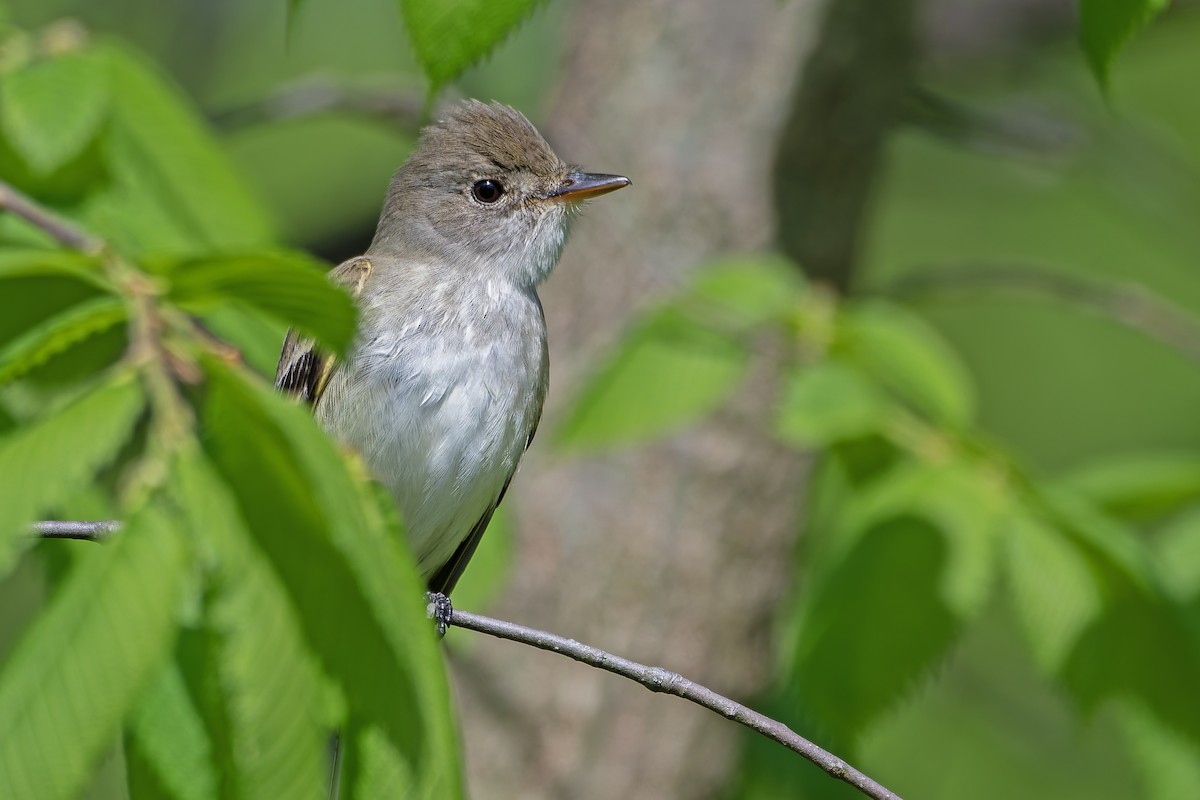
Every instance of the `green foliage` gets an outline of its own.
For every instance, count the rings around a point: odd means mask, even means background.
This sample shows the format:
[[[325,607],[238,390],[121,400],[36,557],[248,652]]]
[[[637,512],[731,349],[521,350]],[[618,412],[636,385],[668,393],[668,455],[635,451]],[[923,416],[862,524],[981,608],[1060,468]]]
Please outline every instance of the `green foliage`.
[[[399,0],[408,33],[423,69],[435,89],[452,80],[468,67],[488,54],[518,23],[532,12],[540,0]]]
[[[92,53],[68,53],[58,57],[34,63],[7,74],[0,83],[0,120],[4,133],[35,172],[44,175],[53,171],[80,154],[86,145],[96,134],[108,110],[109,100],[105,69]]]
[[[820,446],[843,440],[862,437],[880,430],[886,423],[887,405],[878,387],[852,365],[829,362],[814,365],[789,375],[778,409],[776,432],[782,440],[800,446]]]
[[[329,783],[328,741],[337,728],[368,732],[351,738],[349,759],[364,766],[362,796],[378,796],[400,776],[419,796],[453,798],[463,793],[441,654],[424,611],[423,590],[389,503],[322,433],[311,416],[242,368],[212,333],[230,332],[263,372],[274,366],[284,328],[291,325],[342,353],[355,334],[355,305],[311,259],[278,249],[264,213],[191,106],[141,58],[110,42],[41,56],[0,90],[0,179],[30,191],[107,243],[99,254],[86,256],[55,249],[46,233],[7,218],[0,258],[0,532],[0,577],[9,572],[33,540],[28,525],[40,518],[91,508],[124,521],[112,544],[45,543],[73,557],[52,575],[51,599],[0,667],[0,797],[75,797],[117,740],[122,742],[130,800],[326,797]],[[61,131],[42,131],[68,109],[51,90],[67,80],[77,113]],[[88,64],[89,78],[74,81],[79,62]],[[193,315],[218,323],[201,329]]]
[[[1111,64],[1119,52],[1137,32],[1168,6],[1170,0],[1079,0],[1079,17],[1080,39],[1091,70],[1101,84],[1107,87]]]
[[[570,413],[555,433],[557,441],[566,447],[581,450],[634,442],[669,433],[697,420],[719,407],[737,386],[749,363],[748,338],[764,325],[782,323],[792,313],[803,286],[797,270],[770,256],[723,262],[702,276],[688,292],[648,315],[624,336],[608,359],[585,385]]]
[[[0,795],[7,797],[74,798],[83,787],[97,758],[109,747],[138,692],[155,671],[170,646],[176,610],[182,598],[188,568],[187,543],[168,512],[154,504],[127,519],[125,534],[109,548],[98,549],[74,568],[48,608],[34,622],[0,673],[0,786]]]

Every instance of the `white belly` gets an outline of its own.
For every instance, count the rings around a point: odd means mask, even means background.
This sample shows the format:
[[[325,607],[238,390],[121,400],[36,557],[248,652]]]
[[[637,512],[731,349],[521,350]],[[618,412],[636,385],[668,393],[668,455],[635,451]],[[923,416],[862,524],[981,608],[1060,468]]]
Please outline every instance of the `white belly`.
[[[388,334],[364,335],[349,362],[335,372],[317,410],[318,418],[335,436],[358,451],[374,475],[389,488],[398,505],[421,575],[427,578],[443,565],[496,501],[516,467],[538,418],[545,382],[544,327],[535,301],[536,316],[523,309],[518,319],[496,320],[486,329],[446,323],[426,330],[419,324]],[[339,413],[336,409],[353,409],[353,413]]]

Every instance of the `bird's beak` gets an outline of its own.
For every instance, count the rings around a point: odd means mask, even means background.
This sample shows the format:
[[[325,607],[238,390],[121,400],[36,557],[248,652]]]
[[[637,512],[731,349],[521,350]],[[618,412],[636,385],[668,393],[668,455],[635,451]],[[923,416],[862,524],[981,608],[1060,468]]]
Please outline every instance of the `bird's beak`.
[[[565,202],[578,202],[596,197],[622,188],[631,184],[631,180],[623,176],[604,174],[595,174],[579,172],[571,172],[561,186],[547,194],[547,199]]]

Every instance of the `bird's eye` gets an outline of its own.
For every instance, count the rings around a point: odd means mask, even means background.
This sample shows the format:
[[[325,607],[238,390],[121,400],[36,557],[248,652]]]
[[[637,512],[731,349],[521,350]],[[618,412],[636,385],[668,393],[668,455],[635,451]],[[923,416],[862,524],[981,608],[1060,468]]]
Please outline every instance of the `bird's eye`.
[[[482,203],[489,204],[497,202],[505,192],[503,185],[498,181],[490,179],[485,179],[477,181],[473,186],[472,191],[473,195],[476,200]]]

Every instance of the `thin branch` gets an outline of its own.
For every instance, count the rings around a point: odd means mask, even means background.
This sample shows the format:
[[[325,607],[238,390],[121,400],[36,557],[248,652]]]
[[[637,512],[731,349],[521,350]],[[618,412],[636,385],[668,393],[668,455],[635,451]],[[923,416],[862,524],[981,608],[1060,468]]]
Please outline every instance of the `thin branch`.
[[[1166,298],[1138,284],[1101,281],[1028,264],[984,264],[968,268],[964,267],[924,269],[885,288],[887,294],[903,297],[938,295],[973,295],[990,296],[1006,294],[1060,302],[1077,307],[1135,330],[1170,347],[1191,360],[1200,363],[1200,318]]]
[[[785,725],[666,669],[644,665],[570,639],[512,623],[454,609],[451,613],[449,622],[452,627],[464,628],[557,653],[597,668],[634,680],[653,692],[672,694],[702,706],[780,743],[814,763],[830,775],[851,785],[867,796],[879,800],[900,800],[899,796],[837,757],[797,734]]]
[[[902,800],[899,796],[839,758],[802,737],[783,724],[671,671],[638,663],[568,638],[509,622],[450,608],[448,622],[450,626],[470,630],[564,655],[577,661],[630,679],[657,693],[666,693],[688,700],[745,726],[785,746],[815,764],[831,776],[847,783],[874,800]],[[42,537],[101,541],[122,529],[119,520],[102,521],[43,521],[35,524],[35,532]]]
[[[4,181],[0,181],[0,211],[8,211],[21,217],[34,226],[40,229],[65,246],[88,253],[96,253],[103,249],[103,242],[39,205]]]
[[[415,92],[399,92],[393,89],[356,87],[324,79],[313,79],[282,87],[262,97],[213,114],[213,122],[227,129],[244,127],[264,122],[291,120],[331,114],[347,114],[376,119],[402,131],[412,134],[417,132],[422,124],[426,113],[423,95]]]
[[[58,539],[69,539],[101,542],[118,532],[122,526],[120,521],[114,520],[104,520],[102,521],[42,521],[35,523],[33,527],[36,536],[43,538]]]

